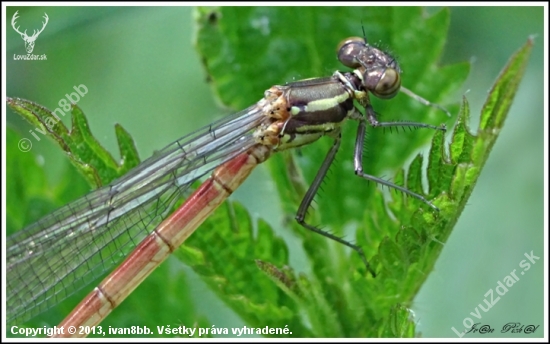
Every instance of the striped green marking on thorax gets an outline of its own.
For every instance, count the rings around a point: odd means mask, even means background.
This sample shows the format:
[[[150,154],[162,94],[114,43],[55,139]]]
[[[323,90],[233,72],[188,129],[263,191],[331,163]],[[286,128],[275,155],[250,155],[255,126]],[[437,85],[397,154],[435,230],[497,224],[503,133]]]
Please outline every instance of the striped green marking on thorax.
[[[339,106],[350,98],[349,93],[343,89],[341,93],[333,97],[313,100],[304,105],[296,106],[292,106],[290,113],[294,116],[305,112],[314,113],[314,112],[330,110],[334,108]]]
[[[339,129],[342,122],[354,111],[353,98],[354,94],[349,91],[338,79],[334,78],[321,79],[317,84],[314,80],[309,80],[307,83],[291,84],[287,94],[287,99],[291,116],[285,123],[280,133],[280,141],[279,150],[296,147],[311,143],[323,136],[334,132]]]

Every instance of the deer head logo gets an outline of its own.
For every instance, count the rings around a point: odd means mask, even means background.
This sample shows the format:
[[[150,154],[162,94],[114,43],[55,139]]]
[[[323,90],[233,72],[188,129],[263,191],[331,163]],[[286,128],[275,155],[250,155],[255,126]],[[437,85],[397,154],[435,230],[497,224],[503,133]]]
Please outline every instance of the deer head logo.
[[[16,12],[12,18],[12,19],[11,23],[13,28],[16,32],[20,34],[25,43],[25,47],[28,54],[32,53],[33,50],[35,45],[35,41],[40,33],[43,31],[47,24],[49,19],[46,13],[45,13],[44,17],[45,21],[42,27],[39,31],[33,30],[33,34],[29,37],[26,33],[26,29],[23,33],[19,31],[19,26],[16,27],[16,21],[18,18],[18,11],[16,11]]]

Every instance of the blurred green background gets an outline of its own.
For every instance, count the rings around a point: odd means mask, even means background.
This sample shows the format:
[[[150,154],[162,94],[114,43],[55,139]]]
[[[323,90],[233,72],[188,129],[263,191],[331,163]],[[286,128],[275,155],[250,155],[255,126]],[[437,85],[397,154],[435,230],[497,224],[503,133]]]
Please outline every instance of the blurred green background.
[[[529,35],[535,35],[535,46],[529,66],[505,126],[469,202],[432,273],[413,304],[418,331],[425,337],[456,337],[451,327],[463,332],[463,320],[467,317],[497,329],[491,336],[511,336],[498,334],[500,327],[511,321],[541,326],[532,336],[543,336],[543,73],[543,7],[452,7],[449,37],[441,64],[469,61],[473,62],[471,75],[463,89],[470,102],[473,128],[477,127],[479,112],[489,89],[510,55],[524,43]],[[51,21],[37,40],[34,54],[47,54],[47,61],[14,61],[13,54],[25,54],[23,41],[11,28],[7,27],[7,95],[33,100],[52,109],[76,85],[85,84],[89,91],[78,103],[88,118],[92,132],[118,159],[113,124],[121,123],[134,138],[142,159],[183,135],[230,112],[219,108],[206,81],[206,76],[193,47],[193,28],[192,9],[180,7],[92,7],[72,7],[18,8],[10,7],[7,11],[7,22],[19,10],[18,26],[35,28],[46,11]],[[279,204],[266,171],[260,167],[232,198],[243,202],[252,214],[265,219],[275,228],[281,228],[280,207],[270,206],[271,210],[264,209],[263,204]],[[223,306],[190,269],[186,269],[187,282],[182,293],[191,293],[194,312],[220,327],[243,326],[242,322]],[[37,141],[29,132],[31,127],[8,109],[7,124],[32,141],[33,150],[54,184],[66,167],[65,158],[47,138]],[[486,313],[480,310],[482,318],[478,320],[470,314],[480,303],[485,308],[485,293],[515,269],[520,270],[519,264],[530,251],[542,258]],[[141,301],[130,299],[120,307],[136,307]],[[165,263],[164,269],[179,269]],[[456,94],[456,102],[460,102],[461,94]],[[258,90],[259,99],[264,90]]]

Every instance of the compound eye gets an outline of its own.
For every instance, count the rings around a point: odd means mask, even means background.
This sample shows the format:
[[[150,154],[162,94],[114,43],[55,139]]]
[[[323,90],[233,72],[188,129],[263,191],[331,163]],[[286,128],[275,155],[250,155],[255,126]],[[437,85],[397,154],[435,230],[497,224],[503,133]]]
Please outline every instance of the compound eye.
[[[352,68],[357,68],[361,66],[357,59],[357,55],[363,50],[365,46],[365,42],[363,38],[359,37],[351,37],[345,39],[338,44],[337,53],[339,61],[346,66]]]
[[[401,85],[399,72],[392,68],[387,68],[382,76],[378,82],[374,90],[373,89],[373,94],[378,97],[383,99],[387,99],[392,98],[397,95]]]

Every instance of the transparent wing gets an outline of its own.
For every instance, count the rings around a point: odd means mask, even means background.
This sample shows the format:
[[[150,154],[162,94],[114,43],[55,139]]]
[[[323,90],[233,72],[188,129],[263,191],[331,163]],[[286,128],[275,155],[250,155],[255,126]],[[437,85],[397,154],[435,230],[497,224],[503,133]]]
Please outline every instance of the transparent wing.
[[[190,134],[169,145],[117,180],[63,207],[11,236],[7,240],[7,307],[8,323],[23,322],[50,308],[88,284],[118,263],[173,210],[174,206],[191,184],[225,162],[254,145],[252,133],[266,118],[259,103]]]

